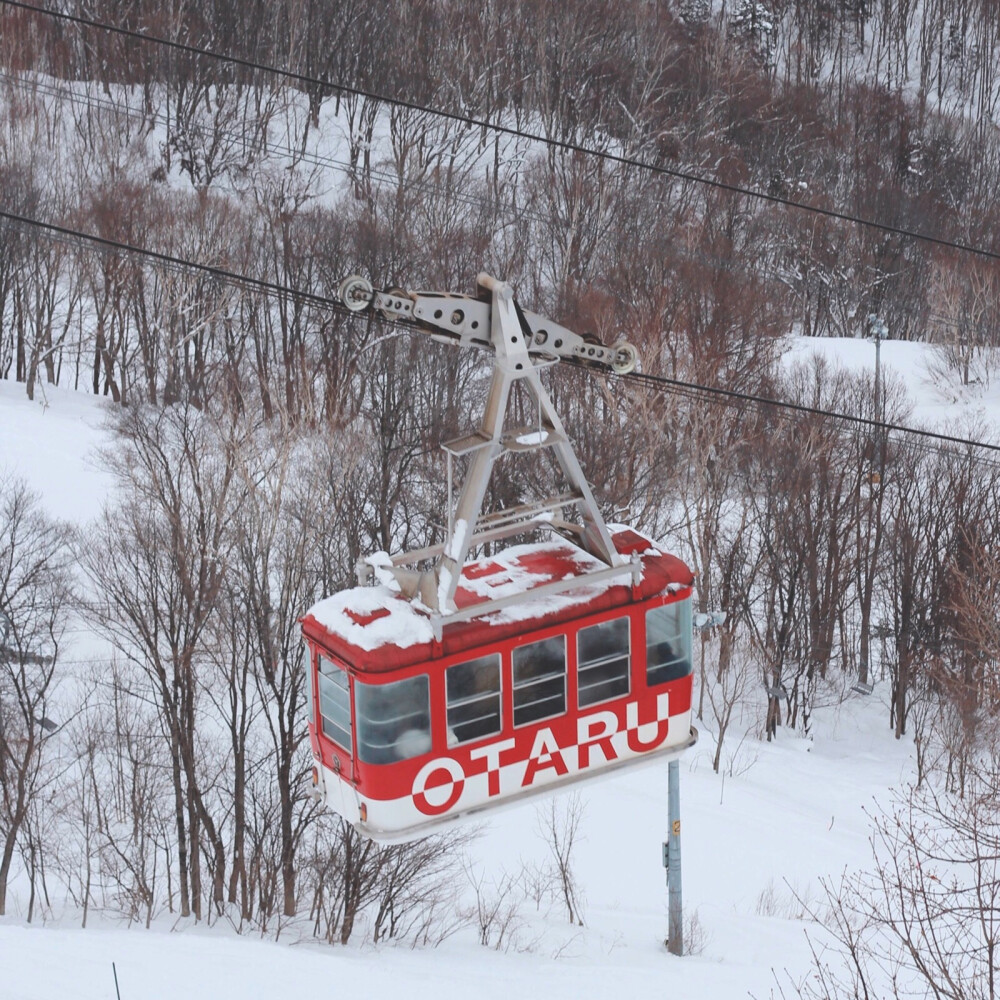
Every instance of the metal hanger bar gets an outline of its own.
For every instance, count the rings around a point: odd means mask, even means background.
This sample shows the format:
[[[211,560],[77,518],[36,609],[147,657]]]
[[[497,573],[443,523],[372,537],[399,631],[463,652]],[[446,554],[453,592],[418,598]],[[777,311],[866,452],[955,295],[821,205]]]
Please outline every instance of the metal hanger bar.
[[[557,594],[598,583],[633,572],[632,563],[626,562],[616,566],[608,566],[566,579],[557,581],[534,588],[530,592],[517,594],[482,602],[452,611],[444,615],[439,613],[431,616],[431,622],[435,636],[440,642],[444,626],[451,623],[469,620],[518,603],[524,603],[538,598]]]

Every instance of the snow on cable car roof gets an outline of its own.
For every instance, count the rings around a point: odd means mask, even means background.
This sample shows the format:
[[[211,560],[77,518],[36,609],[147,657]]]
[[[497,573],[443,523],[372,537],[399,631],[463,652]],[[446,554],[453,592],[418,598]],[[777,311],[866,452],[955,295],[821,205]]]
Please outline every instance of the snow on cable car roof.
[[[430,611],[418,602],[403,598],[388,574],[379,574],[382,584],[352,588],[323,599],[310,608],[302,622],[309,635],[353,667],[364,672],[380,672],[445,656],[583,616],[692,585],[693,578],[688,566],[633,529],[621,526],[609,526],[616,549],[626,557],[638,552],[643,567],[640,583],[633,593],[630,575],[588,583],[561,593],[530,598],[533,589],[604,567],[596,558],[566,540],[513,546],[491,557],[466,564],[454,599],[459,609],[524,592],[525,599],[473,619],[449,623],[445,615],[441,644],[435,644]]]

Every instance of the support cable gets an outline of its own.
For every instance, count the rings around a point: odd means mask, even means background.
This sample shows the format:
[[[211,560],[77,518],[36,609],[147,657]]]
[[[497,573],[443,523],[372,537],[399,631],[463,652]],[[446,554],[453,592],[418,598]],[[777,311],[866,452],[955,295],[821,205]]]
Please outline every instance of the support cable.
[[[40,229],[54,239],[119,251],[146,258],[170,267],[208,275],[227,284],[257,290],[269,295],[291,298],[330,310],[346,317],[357,317],[359,313],[348,309],[336,298],[306,291],[169,254],[22,215],[0,208],[0,218],[10,223]],[[887,423],[868,418],[715,386],[710,386],[643,372],[618,373],[603,368],[601,374],[651,388],[712,397],[717,401],[763,405],[797,413],[824,417],[866,428],[913,435],[930,441],[1000,452],[1000,445],[899,424]],[[424,329],[419,324],[379,317],[385,325],[410,333]],[[569,362],[569,367],[592,372],[587,362]]]

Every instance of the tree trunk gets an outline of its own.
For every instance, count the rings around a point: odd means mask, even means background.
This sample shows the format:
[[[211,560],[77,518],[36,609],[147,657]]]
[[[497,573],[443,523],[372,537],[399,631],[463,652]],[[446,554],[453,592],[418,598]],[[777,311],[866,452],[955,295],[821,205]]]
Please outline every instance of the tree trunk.
[[[182,917],[188,917],[191,913],[187,836],[184,814],[184,800],[179,757],[175,744],[172,748],[172,773],[174,788],[174,800],[177,834],[180,901],[180,913]]]
[[[294,916],[296,912],[295,875],[294,855],[295,847],[293,835],[293,801],[289,778],[290,762],[287,758],[280,761],[278,772],[280,795],[280,825],[282,852],[281,865],[283,888],[283,912],[285,916]]]

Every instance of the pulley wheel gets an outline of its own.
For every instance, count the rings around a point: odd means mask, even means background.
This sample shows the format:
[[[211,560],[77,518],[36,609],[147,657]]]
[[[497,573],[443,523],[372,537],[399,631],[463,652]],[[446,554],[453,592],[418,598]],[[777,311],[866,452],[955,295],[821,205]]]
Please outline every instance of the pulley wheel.
[[[343,280],[339,286],[338,295],[342,303],[348,310],[356,312],[363,310],[369,305],[373,297],[373,286],[368,280],[358,275],[351,275]]]
[[[616,353],[616,357],[611,366],[613,370],[618,374],[627,374],[635,370],[639,360],[639,356],[637,348],[627,341],[622,341],[615,345],[614,349]]]

